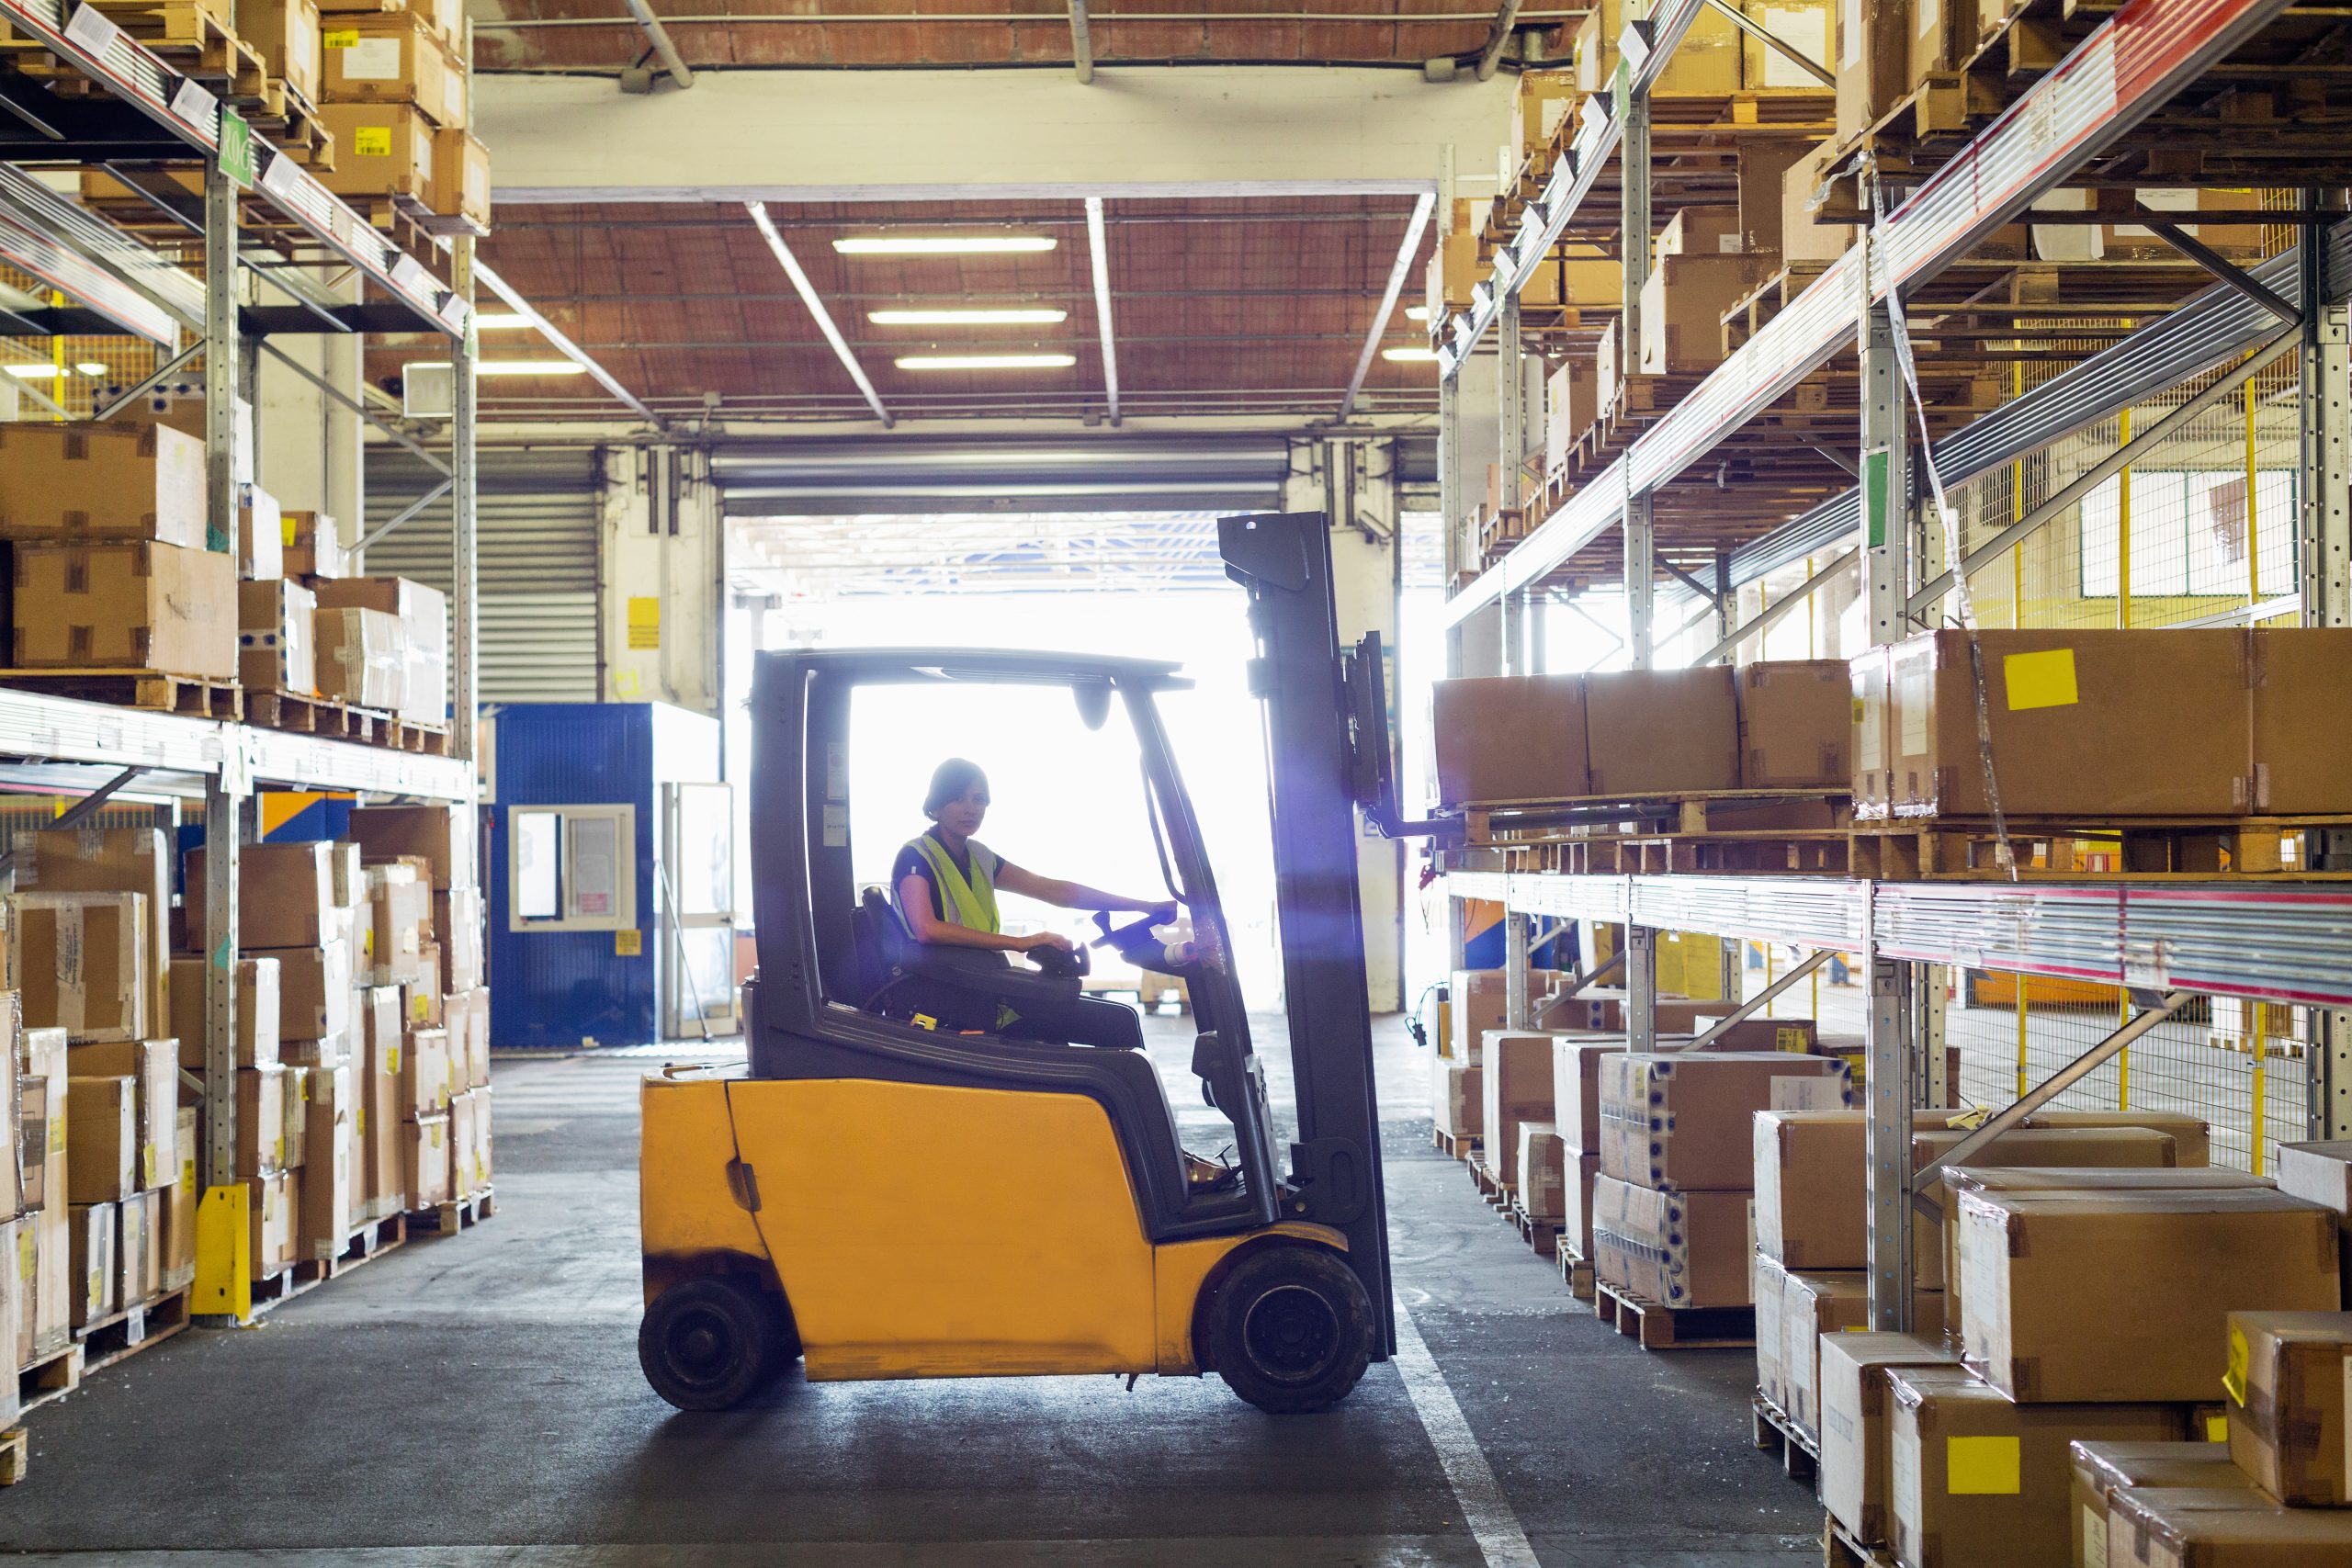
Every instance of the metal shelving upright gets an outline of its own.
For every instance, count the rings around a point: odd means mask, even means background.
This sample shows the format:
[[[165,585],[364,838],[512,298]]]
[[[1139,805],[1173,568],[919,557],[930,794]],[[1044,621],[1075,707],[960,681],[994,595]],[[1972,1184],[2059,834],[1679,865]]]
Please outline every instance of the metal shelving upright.
[[[1509,1018],[1527,1024],[1528,920],[1536,916],[1612,920],[1626,930],[1631,1044],[1655,1040],[1655,932],[1680,931],[1857,953],[1867,994],[1871,1314],[1875,1327],[1905,1326],[1912,1201],[1911,1106],[1943,1102],[1940,970],[1960,967],[2095,979],[2130,988],[2151,1003],[2114,1045],[2192,991],[2308,1005],[2317,1020],[2312,1124],[2326,1136],[2352,1134],[2352,894],[2327,889],[2191,884],[1907,884],[1791,876],[1611,876],[1453,872],[1449,895],[1498,901],[1506,912]],[[1905,637],[1951,586],[1943,530],[1916,498],[1912,425],[1899,356],[1899,299],[1967,254],[2286,9],[2286,0],[2130,0],[1890,211],[1860,227],[1851,248],[1504,556],[1455,591],[1443,610],[1449,673],[1460,673],[1464,623],[1493,607],[1505,672],[1526,672],[1530,599],[1558,567],[1616,526],[1622,537],[1632,664],[1649,665],[1657,558],[1649,506],[1657,491],[1851,344],[1860,368],[1860,484],[1781,530],[1809,548],[1758,543],[1790,559],[1852,533],[1873,643]],[[2352,464],[2341,224],[2328,229],[2306,214],[2298,254],[2255,271],[2275,288],[2292,281],[2301,310],[2290,331],[2224,273],[2226,286],[2068,374],[2096,389],[2048,387],[1948,438],[1956,456],[2027,451],[2052,434],[2026,427],[2056,416],[2076,430],[2127,404],[2154,364],[2209,366],[2248,347],[2276,356],[2290,333],[2302,357],[2302,604],[2307,624],[2352,625]],[[1493,327],[1506,409],[1498,456],[1514,501],[1520,466],[1517,296],[1614,161],[1621,167],[1622,343],[1633,342],[1651,223],[1647,96],[1706,0],[1662,0],[1622,34],[1612,91],[1587,100],[1575,136],[1464,310],[1441,331],[1441,481],[1449,569],[1465,561],[1460,372]],[[1744,634],[1727,626],[1705,661],[1729,657]],[[2319,841],[2320,864],[2342,864],[2343,844]],[[1874,170],[1861,170],[1867,209]]]
[[[236,517],[236,406],[254,363],[247,348],[273,333],[425,331],[452,339],[455,400],[452,425],[452,742],[449,756],[433,756],[232,723],[0,688],[0,772],[17,784],[98,800],[124,787],[201,802],[208,842],[240,843],[255,840],[254,793],[262,785],[349,791],[387,797],[470,802],[477,793],[473,761],[476,696],[474,241],[449,241],[447,281],[333,195],[288,156],[251,133],[233,111],[86,5],[69,8],[59,0],[0,0],[0,21],[75,67],[107,96],[74,98],[71,123],[39,142],[13,142],[14,156],[48,164],[130,160],[201,164],[201,198],[177,213],[202,235],[205,265],[200,289],[177,265],[13,169],[0,164],[0,258],[34,273],[79,308],[12,315],[14,331],[138,333],[174,354],[166,369],[203,357],[210,515]],[[231,1263],[246,1224],[246,1190],[236,1178],[235,955],[238,950],[238,855],[206,856],[207,1034],[203,1087],[206,1128],[195,1314],[232,1321],[250,1315],[249,1282]],[[255,193],[302,232],[309,248],[385,295],[385,304],[342,304],[281,267],[255,268],[240,253],[246,192]],[[243,269],[269,278],[296,303],[281,310],[244,304],[238,283]]]

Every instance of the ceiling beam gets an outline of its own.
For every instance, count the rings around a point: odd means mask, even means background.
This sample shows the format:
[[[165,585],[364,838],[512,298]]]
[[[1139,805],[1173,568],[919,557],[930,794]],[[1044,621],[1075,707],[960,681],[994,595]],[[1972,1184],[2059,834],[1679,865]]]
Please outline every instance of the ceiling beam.
[[[1418,256],[1434,206],[1434,196],[1426,192],[1418,197],[1406,235],[1391,268],[1375,318],[1367,335],[1340,408],[1339,418],[1343,421],[1351,417],[1369,368],[1392,320],[1414,260]]]
[[[1087,0],[1069,0],[1069,15],[1074,66],[1077,79],[1081,85],[1091,85],[1094,77],[1094,57]]]
[[[625,406],[658,427],[662,422],[657,414],[577,344],[548,321],[539,310],[486,264],[477,260],[473,268],[476,280],[491,288],[512,310],[526,317],[540,336],[551,346],[581,367]]]
[[[763,203],[747,202],[746,209],[835,354],[854,382],[869,407],[887,429],[896,423],[799,263],[770,219]]]
[[[1084,200],[1089,237],[1090,263],[1109,418],[1113,426],[1121,421],[1120,396],[1108,263],[1103,200],[1098,197],[1088,197]]]

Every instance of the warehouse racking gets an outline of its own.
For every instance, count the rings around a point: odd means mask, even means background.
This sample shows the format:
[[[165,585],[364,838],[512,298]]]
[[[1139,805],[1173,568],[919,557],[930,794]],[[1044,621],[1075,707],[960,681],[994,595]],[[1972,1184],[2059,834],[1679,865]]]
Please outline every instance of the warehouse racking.
[[[1660,574],[1690,586],[1719,637],[1698,662],[1720,662],[1858,560],[1871,642],[1890,643],[1916,629],[1954,592],[1953,553],[1967,573],[1997,558],[2138,453],[2292,354],[2299,372],[2300,592],[2286,603],[2248,601],[2240,623],[2300,610],[2306,626],[2350,622],[2345,225],[2319,190],[2269,220],[2295,227],[2302,243],[2262,265],[2243,270],[2191,243],[2178,248],[2217,279],[2212,288],[1960,428],[1934,433],[1929,475],[1905,382],[1930,371],[1912,363],[1904,302],[2290,11],[2284,0],[2141,0],[2080,11],[2098,24],[1974,135],[1946,136],[1935,157],[1902,168],[1909,194],[1891,201],[1870,139],[1826,195],[1849,204],[1858,240],[1606,463],[1592,469],[1498,559],[1487,563],[1466,525],[1473,365],[1491,371],[1504,510],[1521,506],[1526,423],[1520,292],[1594,196],[1614,178],[1623,235],[1651,235],[1650,92],[1707,0],[1663,0],[1622,34],[1613,87],[1588,102],[1465,311],[1433,326],[1442,365],[1440,466],[1448,579],[1449,673],[1466,673],[1472,639],[1510,674],[1541,669],[1531,624],[1543,597],[1616,532],[1632,664],[1652,664]],[[1984,1138],[2066,1089],[2202,994],[2310,1008],[2309,1119],[2312,1136],[2352,1134],[2352,895],[2268,880],[1936,883],[1802,875],[1599,875],[1509,868],[1499,852],[1450,854],[1448,895],[1498,902],[1506,909],[1508,1016],[1528,1022],[1530,922],[1538,917],[1616,921],[1625,927],[1634,1049],[1653,1042],[1657,933],[1690,931],[1860,956],[1868,1068],[1871,1318],[1878,1328],[1906,1328],[1912,1196],[1910,1107],[1945,1103],[1941,974],[1966,968],[2093,982],[2127,990],[2138,1011],[2060,1072],[2029,1089],[2020,1063],[2019,1100],[1987,1123]],[[1670,486],[1851,345],[1856,355],[1844,414],[1860,456],[1827,500],[1785,507],[1761,537],[1682,523],[1715,562],[1712,586],[1660,550],[1657,509]],[[2226,366],[2229,371],[2063,490],[1966,551],[1942,491],[2115,416],[2155,392]],[[1794,562],[1841,550],[1792,594],[1736,626],[1732,588]],[[1637,322],[1648,245],[1623,243],[1620,333]],[[2310,833],[2301,864],[2314,871],[2346,865],[2342,829]],[[2318,174],[2269,182],[2312,187]]]
[[[123,789],[201,802],[206,836],[213,844],[256,840],[255,790],[262,785],[358,792],[380,797],[458,802],[473,800],[476,678],[474,287],[478,281],[528,311],[475,261],[469,234],[404,247],[333,194],[200,83],[129,36],[95,8],[51,0],[0,0],[0,21],[77,72],[86,91],[42,93],[27,74],[0,73],[0,107],[19,129],[9,151],[25,161],[107,167],[202,250],[201,283],[170,255],[8,165],[0,164],[0,260],[30,273],[74,305],[0,317],[10,331],[28,335],[131,333],[155,345],[161,367],[109,403],[122,409],[201,359],[211,516],[236,516],[236,403],[250,397],[256,357],[273,334],[431,332],[451,341],[454,392],[447,468],[452,516],[451,732],[447,756],[380,748],[208,718],[0,688],[0,780],[83,799],[59,824],[72,826]],[[209,965],[201,1203],[235,1209],[228,1223],[243,1224],[243,1193],[236,1179],[235,965]],[[238,856],[207,856],[206,925],[230,954],[238,951]],[[240,1317],[252,1310],[240,1282],[200,1271],[193,1308],[198,1317]],[[273,307],[240,303],[240,269],[266,281],[291,303]],[[331,290],[304,270],[345,269],[380,301]],[[200,197],[168,177],[174,164],[202,167]],[[321,391],[388,431],[367,406],[318,381]]]

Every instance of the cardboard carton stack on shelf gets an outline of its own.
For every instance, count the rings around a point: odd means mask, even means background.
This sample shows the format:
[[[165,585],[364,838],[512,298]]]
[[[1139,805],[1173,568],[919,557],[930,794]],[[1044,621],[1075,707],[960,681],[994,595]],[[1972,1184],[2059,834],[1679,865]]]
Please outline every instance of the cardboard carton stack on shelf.
[[[314,662],[321,697],[393,714],[404,724],[439,731],[448,726],[447,614],[446,596],[428,586],[396,577],[314,578],[309,585],[314,597]]]
[[[469,35],[461,7],[448,0],[423,0],[386,8],[381,0],[324,0],[322,116],[336,139],[335,168],[322,176],[333,193],[349,197],[397,197],[481,233],[490,222],[490,170],[486,150],[469,132]]]

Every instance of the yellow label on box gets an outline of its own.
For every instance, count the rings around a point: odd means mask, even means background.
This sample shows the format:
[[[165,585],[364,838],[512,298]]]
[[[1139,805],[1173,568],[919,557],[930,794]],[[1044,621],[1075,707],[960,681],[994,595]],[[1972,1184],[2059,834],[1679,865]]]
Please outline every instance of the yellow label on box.
[[[331,28],[323,32],[322,40],[324,48],[330,50],[352,49],[357,46],[360,35],[356,28]]]
[[[298,544],[298,525],[291,517],[284,517],[281,523],[282,545],[290,548]]]
[[[353,151],[357,156],[390,156],[393,149],[392,128],[362,126],[354,128],[353,138]]]
[[[388,1073],[396,1074],[401,1070],[401,1045],[394,1043],[387,1047],[386,1055],[388,1065]]]
[[[2226,1443],[2229,1438],[2228,1421],[2225,1415],[2211,1415],[2204,1418],[2205,1440],[2209,1443]]]
[[[642,952],[642,940],[641,931],[636,929],[628,929],[615,931],[615,952],[616,956],[639,956]]]
[[[2227,1363],[2222,1382],[2225,1390],[2233,1402],[2242,1408],[2245,1406],[2250,1357],[2249,1348],[2242,1329],[2233,1322],[2229,1333]]]
[[[191,1152],[183,1156],[178,1185],[181,1190],[191,1191],[195,1190],[197,1164],[195,1155]]]
[[[361,1136],[365,1136],[367,1129],[365,1104],[355,1107],[354,1123],[356,1133]]]
[[[1991,1437],[1951,1437],[1947,1439],[1947,1491],[1949,1495],[2015,1495],[2020,1492],[2021,1444],[2017,1437],[1995,1436]]]
[[[2079,701],[2074,652],[2070,648],[2044,651],[2004,655],[2003,665],[2007,707],[2012,712],[2073,705]]]

